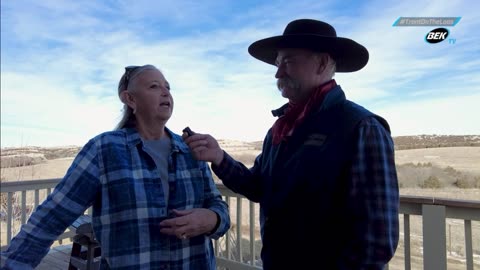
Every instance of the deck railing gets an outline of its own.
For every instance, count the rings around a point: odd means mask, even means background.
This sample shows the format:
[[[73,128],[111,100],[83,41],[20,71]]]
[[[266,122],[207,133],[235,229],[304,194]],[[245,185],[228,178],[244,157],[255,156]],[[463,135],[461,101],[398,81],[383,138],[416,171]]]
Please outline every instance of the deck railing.
[[[480,250],[478,243],[480,243],[480,227],[471,223],[480,221],[480,201],[474,201],[443,199],[410,196],[401,196],[400,202],[401,224],[403,236],[395,257],[403,257],[403,265],[400,269],[412,270],[412,237],[420,238],[421,246],[421,255],[423,262],[423,269],[447,270],[448,247],[451,243],[447,243],[447,239],[451,239],[450,223],[463,223],[464,254],[465,266],[467,270],[473,270],[475,266],[479,264]],[[230,207],[232,222],[232,227],[226,235],[215,242],[215,253],[219,269],[237,269],[241,270],[254,269],[261,269],[261,261],[259,257],[261,246],[258,223],[258,206],[220,184],[218,187]],[[2,224],[1,231],[2,245],[2,250],[9,244],[13,235],[18,231],[19,225],[24,224],[33,209],[49,195],[60,179],[7,182],[1,182],[2,209],[0,215]],[[412,233],[412,222],[415,218],[420,219],[422,228],[420,236]],[[60,245],[62,240],[73,236],[73,232],[68,230],[59,237]],[[473,250],[475,242],[477,250]]]
[[[45,180],[18,181],[12,182],[1,182],[1,206],[0,219],[1,223],[0,239],[2,239],[1,246],[2,251],[8,243],[9,244],[13,235],[17,233],[21,225],[25,224],[30,213],[51,193],[53,189],[61,179],[49,179]],[[57,240],[59,244],[62,244],[62,240],[73,237],[74,236],[74,232],[67,229]],[[4,230],[4,225],[6,225],[6,230]]]

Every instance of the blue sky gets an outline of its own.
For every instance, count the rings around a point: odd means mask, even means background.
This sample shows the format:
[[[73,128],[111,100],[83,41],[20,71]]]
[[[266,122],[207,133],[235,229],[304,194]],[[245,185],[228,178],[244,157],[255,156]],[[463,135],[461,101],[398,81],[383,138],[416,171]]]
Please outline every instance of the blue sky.
[[[366,46],[370,53],[369,63],[363,70],[353,73],[338,73],[335,78],[345,91],[348,98],[383,116],[390,122],[393,136],[427,134],[480,135],[480,22],[478,1],[308,1],[304,0],[290,1],[194,1],[151,1],[147,0],[125,1],[8,1],[1,1],[1,147],[33,145],[46,146],[82,145],[95,135],[113,129],[120,118],[122,105],[116,93],[116,86],[125,66],[151,63],[159,67],[170,82],[175,103],[174,114],[166,126],[178,133],[187,125],[197,132],[209,133],[218,138],[249,141],[261,140],[275,120],[269,111],[285,103],[275,86],[275,68],[253,58],[247,52],[248,46],[256,40],[281,34],[288,22],[302,17],[327,21],[335,27],[339,36],[351,38]],[[455,44],[444,42],[429,44],[423,39],[433,26],[392,27],[399,16],[461,17],[459,24],[449,28],[449,38],[456,38]]]

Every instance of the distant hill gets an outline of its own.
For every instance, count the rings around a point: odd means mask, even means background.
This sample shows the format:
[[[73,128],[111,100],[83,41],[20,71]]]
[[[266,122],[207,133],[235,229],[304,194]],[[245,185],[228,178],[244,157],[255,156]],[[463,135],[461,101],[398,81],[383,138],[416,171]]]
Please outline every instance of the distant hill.
[[[473,146],[480,146],[480,135],[419,135],[415,136],[399,136],[392,138],[394,139],[395,149],[399,150],[408,149],[430,148],[445,147]]]
[[[48,160],[70,157],[74,157],[77,155],[81,148],[80,146],[49,147],[43,147],[30,146],[26,147],[12,147],[2,148],[0,157],[1,159],[1,168],[16,167],[26,166],[31,165],[42,163]]]
[[[395,149],[399,150],[410,149],[431,148],[444,147],[476,146],[480,146],[480,135],[418,135],[414,136],[398,136],[393,138],[395,146]],[[261,150],[263,142],[261,141],[247,142],[224,140],[219,140],[219,144],[224,148],[232,147],[234,149],[232,150],[249,149]]]
[[[52,147],[40,147],[30,146],[28,147],[9,147],[1,149],[1,168],[18,167],[32,165],[55,159],[70,157],[75,157],[82,147],[78,146]],[[480,135],[420,135],[416,136],[402,136],[394,137],[395,148],[398,150],[409,149],[428,148],[447,147],[470,146],[476,146],[480,147]],[[220,146],[228,152],[234,153],[240,157],[244,156],[244,159],[251,160],[252,151],[254,156],[262,149],[262,141],[247,142],[231,140],[218,140]]]

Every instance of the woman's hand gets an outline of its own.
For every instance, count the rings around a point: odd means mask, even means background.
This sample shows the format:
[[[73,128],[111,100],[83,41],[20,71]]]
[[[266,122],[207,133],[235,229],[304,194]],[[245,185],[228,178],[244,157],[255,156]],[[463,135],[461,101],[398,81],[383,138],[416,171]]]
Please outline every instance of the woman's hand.
[[[193,208],[195,209],[181,210],[173,210],[176,215],[176,217],[164,220],[160,224],[161,228],[160,232],[165,234],[177,236],[180,239],[185,239],[196,236],[204,234],[211,233],[215,227],[217,223],[218,216],[214,211],[204,208]]]

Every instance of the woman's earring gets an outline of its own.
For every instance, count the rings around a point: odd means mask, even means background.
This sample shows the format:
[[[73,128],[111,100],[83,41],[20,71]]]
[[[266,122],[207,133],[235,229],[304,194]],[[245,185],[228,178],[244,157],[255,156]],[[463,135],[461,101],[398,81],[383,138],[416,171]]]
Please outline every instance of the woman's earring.
[[[136,108],[133,108],[133,114],[136,114]]]

